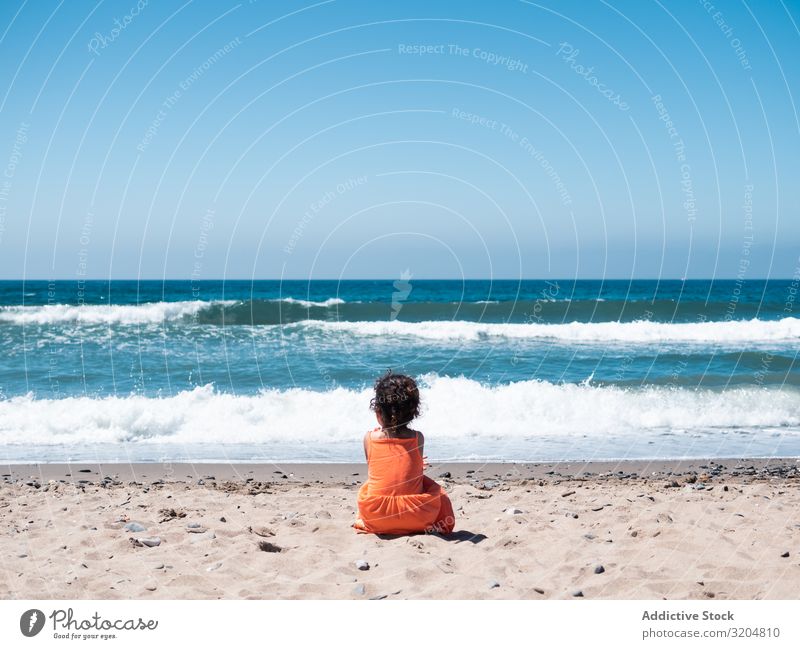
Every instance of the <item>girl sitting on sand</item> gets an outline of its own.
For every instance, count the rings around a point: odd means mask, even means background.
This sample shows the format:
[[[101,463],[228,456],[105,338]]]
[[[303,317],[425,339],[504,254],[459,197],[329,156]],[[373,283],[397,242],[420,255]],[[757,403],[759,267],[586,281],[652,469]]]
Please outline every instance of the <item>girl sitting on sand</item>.
[[[358,499],[359,517],[353,526],[359,531],[380,534],[406,534],[418,532],[436,532],[446,534],[452,532],[455,520],[450,500],[437,483],[423,474],[424,463],[423,458],[424,436],[407,426],[419,413],[419,392],[415,381],[410,377],[389,371],[375,382],[375,395],[370,404],[380,426],[364,436],[364,449],[368,465],[368,479],[359,490]]]

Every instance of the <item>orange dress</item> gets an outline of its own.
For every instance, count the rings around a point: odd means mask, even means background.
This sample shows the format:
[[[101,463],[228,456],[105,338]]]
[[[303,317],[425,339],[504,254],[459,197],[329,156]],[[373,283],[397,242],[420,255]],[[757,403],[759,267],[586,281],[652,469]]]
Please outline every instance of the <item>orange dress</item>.
[[[445,534],[452,532],[455,520],[451,502],[438,483],[423,474],[423,460],[417,435],[410,438],[385,438],[373,439],[370,433],[367,438],[368,479],[358,491],[358,504],[359,518],[354,525],[357,531],[381,534],[405,534],[419,532],[437,532]]]

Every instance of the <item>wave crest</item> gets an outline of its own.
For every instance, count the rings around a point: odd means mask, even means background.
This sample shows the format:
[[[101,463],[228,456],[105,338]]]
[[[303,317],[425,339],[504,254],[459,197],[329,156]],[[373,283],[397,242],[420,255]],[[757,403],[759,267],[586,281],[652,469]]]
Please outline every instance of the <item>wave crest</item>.
[[[226,301],[206,302],[198,301],[159,302],[123,305],[78,305],[58,304],[35,306],[0,306],[0,322],[21,325],[46,325],[64,323],[99,324],[150,324],[196,316],[204,310],[213,307],[224,307],[234,305],[236,301]]]
[[[403,322],[399,321],[349,322],[331,322],[308,320],[293,325],[332,333],[337,332],[361,336],[395,337],[403,336],[433,340],[455,340],[476,341],[487,338],[536,339],[575,342],[618,342],[641,343],[673,342],[712,342],[727,343],[785,341],[800,340],[800,318],[785,318],[780,320],[750,320],[692,323],[667,323],[647,321],[621,322],[574,322],[561,324],[489,323],[458,321]]]
[[[746,387],[717,391],[657,387],[626,389],[615,387],[525,381],[491,387],[470,379],[422,376],[423,413],[418,426],[433,438],[453,440],[533,440],[545,436],[602,438],[607,435],[634,435],[649,431],[689,432],[722,429],[749,430],[780,429],[786,433],[800,426],[800,393],[793,388],[771,389]],[[248,396],[220,393],[209,385],[160,399],[141,396],[91,398],[37,399],[30,395],[0,401],[0,445],[44,445],[155,442],[187,444],[200,443],[237,443],[266,444],[292,442],[327,444],[357,439],[375,423],[368,407],[371,390],[339,388],[323,392],[303,389],[267,390]]]

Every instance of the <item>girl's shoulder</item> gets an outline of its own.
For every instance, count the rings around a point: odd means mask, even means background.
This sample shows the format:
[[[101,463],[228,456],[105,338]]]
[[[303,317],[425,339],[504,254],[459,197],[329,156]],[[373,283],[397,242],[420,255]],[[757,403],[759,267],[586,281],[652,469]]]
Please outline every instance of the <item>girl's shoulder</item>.
[[[424,439],[421,432],[415,430],[409,429],[402,436],[389,436],[381,427],[377,427],[365,433],[365,439],[371,440],[392,439]]]

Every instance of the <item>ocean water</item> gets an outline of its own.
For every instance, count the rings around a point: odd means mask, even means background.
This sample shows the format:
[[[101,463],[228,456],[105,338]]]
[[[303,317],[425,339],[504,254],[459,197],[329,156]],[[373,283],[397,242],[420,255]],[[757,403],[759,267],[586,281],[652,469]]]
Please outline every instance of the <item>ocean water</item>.
[[[427,434],[426,455],[435,460],[562,460],[800,455],[800,318],[796,317],[798,281],[425,281],[411,277],[381,281],[224,281],[0,282],[0,462],[61,461],[360,461],[361,436],[376,423],[368,407],[372,381],[389,367],[418,377],[422,390],[423,413],[416,425]]]

